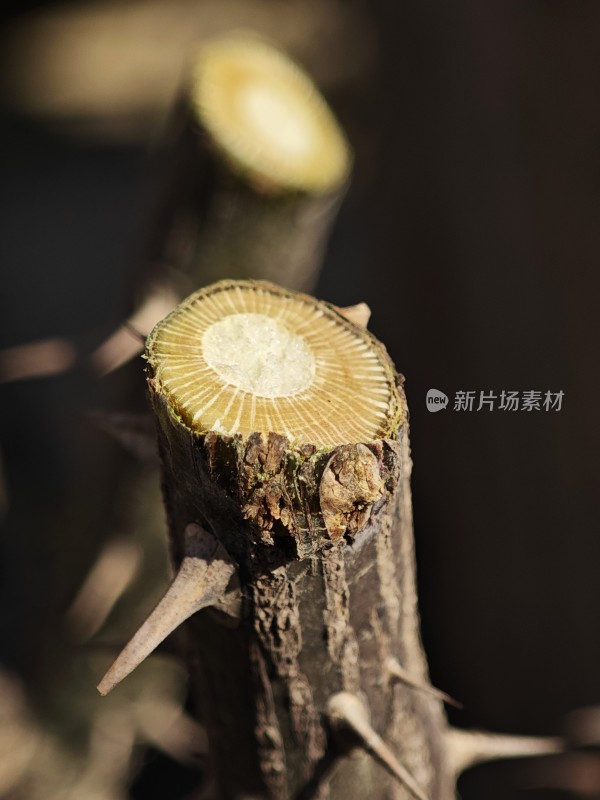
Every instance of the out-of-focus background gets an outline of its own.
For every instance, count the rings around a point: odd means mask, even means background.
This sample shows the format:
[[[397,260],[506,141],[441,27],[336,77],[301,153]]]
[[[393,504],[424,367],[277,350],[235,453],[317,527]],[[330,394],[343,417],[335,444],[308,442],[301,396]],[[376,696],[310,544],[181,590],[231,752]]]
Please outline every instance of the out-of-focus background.
[[[561,734],[570,711],[600,703],[600,573],[598,371],[600,269],[600,5],[592,0],[371,2],[236,0],[99,0],[78,3],[34,2],[4,5],[2,35],[0,348],[51,339],[53,358],[70,358],[69,342],[84,350],[98,345],[131,310],[131,283],[152,185],[152,152],[173,99],[190,45],[231,28],[254,28],[282,46],[311,72],[346,129],[356,155],[353,180],[331,238],[317,295],[342,306],[365,300],[373,310],[371,329],[383,340],[408,383],[414,464],[413,484],[422,622],[433,682],[465,704],[449,713],[454,724],[514,733]],[[166,552],[161,542],[143,553],[134,529],[160,517],[160,508],[146,507],[146,483],[155,484],[151,465],[141,477],[133,461],[112,472],[116,445],[87,412],[113,409],[123,390],[118,373],[103,381],[81,367],[57,376],[1,385],[2,538],[0,568],[0,796],[18,800],[188,798],[201,772],[202,734],[185,713],[185,676],[167,647],[122,699],[101,701],[93,688],[110,658],[131,632],[130,610],[152,606],[151,576],[164,579]],[[600,765],[591,749],[580,767],[489,765],[467,772],[459,786],[462,800],[600,797]],[[427,412],[424,398],[431,387],[453,396],[458,390],[565,392],[560,412]],[[103,627],[102,597],[87,608],[81,589],[95,567],[111,577]],[[128,468],[136,477],[134,508],[120,508]]]

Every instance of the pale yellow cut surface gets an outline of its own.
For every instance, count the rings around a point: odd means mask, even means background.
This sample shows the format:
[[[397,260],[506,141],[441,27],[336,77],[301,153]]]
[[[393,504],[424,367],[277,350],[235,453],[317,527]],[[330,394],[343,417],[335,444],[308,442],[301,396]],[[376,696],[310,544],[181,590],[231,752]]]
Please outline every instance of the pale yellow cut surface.
[[[224,281],[192,295],[155,328],[148,341],[147,357],[158,388],[189,427],[199,432],[214,431],[225,434],[280,433],[296,443],[309,442],[319,447],[356,442],[368,442],[391,434],[403,414],[392,365],[384,349],[373,337],[348,322],[328,306],[305,295],[285,291],[264,282]]]
[[[281,52],[255,37],[236,35],[214,40],[202,48],[194,64],[192,74],[192,102],[201,123],[212,136],[214,144],[241,169],[274,188],[295,189],[312,192],[326,192],[338,186],[347,176],[350,158],[347,143],[329,108],[308,76]]]

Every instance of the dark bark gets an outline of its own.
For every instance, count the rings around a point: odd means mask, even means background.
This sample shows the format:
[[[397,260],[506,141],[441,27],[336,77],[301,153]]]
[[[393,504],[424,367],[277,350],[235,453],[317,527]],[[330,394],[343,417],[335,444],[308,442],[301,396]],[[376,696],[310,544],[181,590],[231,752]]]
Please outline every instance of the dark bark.
[[[393,655],[416,679],[427,682],[427,667],[419,636],[409,483],[410,467],[407,421],[388,438],[366,445],[346,445],[325,451],[309,446],[294,449],[284,437],[253,435],[247,438],[192,433],[171,410],[150,379],[150,394],[158,422],[166,503],[174,561],[178,564],[183,556],[183,533],[189,522],[197,522],[217,537],[237,564],[243,597],[243,614],[237,625],[211,608],[196,614],[189,623],[194,682],[209,737],[217,798],[261,797],[271,800],[322,798],[408,798],[414,795],[391,778],[348,732],[333,727],[327,713],[328,700],[339,692],[353,693],[369,706],[372,724],[430,800],[446,800],[453,796],[453,781],[444,761],[442,739],[446,725],[441,701],[391,680],[384,664]],[[351,506],[340,504],[335,484],[355,499]],[[343,520],[343,531],[330,520]]]

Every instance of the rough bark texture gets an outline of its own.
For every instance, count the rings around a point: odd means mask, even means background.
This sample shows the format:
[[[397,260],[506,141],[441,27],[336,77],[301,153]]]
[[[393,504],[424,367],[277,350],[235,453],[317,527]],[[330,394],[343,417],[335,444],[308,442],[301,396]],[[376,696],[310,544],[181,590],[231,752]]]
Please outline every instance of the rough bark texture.
[[[183,558],[183,534],[189,522],[197,522],[216,535],[238,566],[244,609],[237,625],[211,608],[198,613],[189,623],[196,688],[209,736],[215,793],[217,798],[264,798],[270,800],[321,798],[403,800],[414,795],[394,780],[350,737],[344,737],[330,727],[326,714],[329,699],[341,690],[357,694],[369,707],[372,724],[431,800],[447,800],[453,796],[453,782],[444,760],[442,738],[446,725],[441,701],[391,680],[384,664],[393,655],[414,677],[427,681],[427,667],[420,640],[416,595],[409,478],[410,464],[407,421],[391,439],[318,451],[308,444],[296,449],[279,435],[239,437],[192,433],[174,413],[149,377],[150,395],[157,418],[167,512],[175,564]]]

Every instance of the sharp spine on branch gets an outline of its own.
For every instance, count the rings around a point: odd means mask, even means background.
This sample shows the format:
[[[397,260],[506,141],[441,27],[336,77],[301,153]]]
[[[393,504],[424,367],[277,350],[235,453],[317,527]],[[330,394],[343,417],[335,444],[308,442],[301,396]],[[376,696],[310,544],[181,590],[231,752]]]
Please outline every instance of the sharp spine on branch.
[[[366,329],[371,316],[371,309],[366,303],[363,302],[347,307],[336,307],[338,312],[347,319],[359,327]]]
[[[418,800],[427,800],[427,796],[407,769],[401,765],[392,751],[370,724],[368,712],[363,702],[354,694],[347,692],[339,692],[331,697],[328,702],[327,711],[329,722],[334,732],[351,732],[359,741],[361,746]]]
[[[158,322],[174,309],[180,298],[173,288],[166,283],[160,283],[150,287],[144,299],[129,318],[118,328],[90,355],[89,360],[94,371],[99,377],[103,377],[111,373],[142,353],[144,348],[144,339]]]
[[[239,616],[241,600],[239,586],[233,585],[237,576],[236,566],[216,538],[197,524],[189,524],[186,529],[186,552],[177,574],[161,600],[116,659],[98,685],[98,691],[103,695],[107,694],[128,675],[173,631],[196,612],[208,606],[214,606],[233,617]]]
[[[462,708],[462,704],[446,693],[427,683],[419,680],[410,675],[408,671],[404,669],[395,657],[390,656],[386,662],[387,670],[391,681],[396,682],[401,682],[414,689],[430,695],[458,708]]]
[[[517,758],[556,754],[564,751],[564,745],[559,738],[543,737],[514,736],[499,734],[494,734],[483,731],[472,731],[449,728],[446,732],[446,749],[448,762],[453,773],[457,775],[478,763],[506,758]]]

